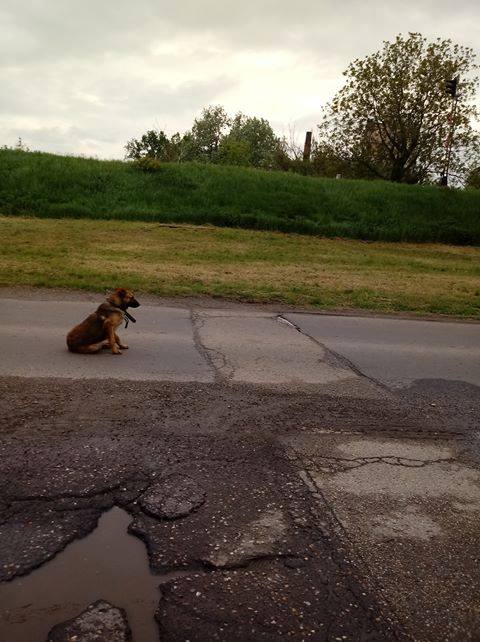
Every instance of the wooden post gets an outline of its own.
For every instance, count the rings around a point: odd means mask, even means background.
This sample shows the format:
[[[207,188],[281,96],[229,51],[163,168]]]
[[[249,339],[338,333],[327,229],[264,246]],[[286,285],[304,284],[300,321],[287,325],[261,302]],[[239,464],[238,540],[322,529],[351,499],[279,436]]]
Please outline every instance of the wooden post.
[[[304,148],[303,157],[303,161],[306,162],[310,160],[311,153],[312,139],[312,132],[307,130],[306,134]]]

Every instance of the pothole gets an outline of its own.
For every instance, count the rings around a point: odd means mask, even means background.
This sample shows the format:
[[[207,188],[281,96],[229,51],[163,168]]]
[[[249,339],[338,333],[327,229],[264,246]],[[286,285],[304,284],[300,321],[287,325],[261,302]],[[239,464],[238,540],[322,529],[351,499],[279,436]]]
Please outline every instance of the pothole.
[[[17,578],[10,582],[0,583],[0,641],[5,642],[45,642],[49,631],[56,624],[75,617],[91,603],[103,599],[125,610],[133,635],[134,642],[157,642],[159,638],[154,616],[160,595],[157,587],[169,578],[153,575],[150,570],[144,544],[126,531],[132,519],[128,513],[116,506],[102,515],[96,529],[86,537],[71,544],[54,558],[26,576]]]

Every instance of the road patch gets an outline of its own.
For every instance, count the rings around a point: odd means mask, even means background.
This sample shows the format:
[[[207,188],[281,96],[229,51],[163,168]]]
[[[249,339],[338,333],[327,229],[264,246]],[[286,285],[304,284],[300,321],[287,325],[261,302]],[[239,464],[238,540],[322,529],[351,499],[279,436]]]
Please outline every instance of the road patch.
[[[457,444],[446,439],[430,440],[383,437],[371,435],[303,434],[284,439],[293,455],[301,464],[319,501],[329,506],[356,560],[370,568],[379,594],[384,596],[414,639],[468,639],[471,631],[478,630],[480,603],[477,588],[480,582],[480,569],[478,564],[480,533],[480,473],[474,462],[465,457]]]

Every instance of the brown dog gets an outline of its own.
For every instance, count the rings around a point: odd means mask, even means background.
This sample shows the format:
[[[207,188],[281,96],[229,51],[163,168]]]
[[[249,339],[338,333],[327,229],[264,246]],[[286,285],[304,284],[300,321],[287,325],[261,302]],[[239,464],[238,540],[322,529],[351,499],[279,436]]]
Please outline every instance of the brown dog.
[[[73,328],[68,334],[66,339],[68,348],[71,352],[82,353],[97,353],[103,348],[110,348],[113,354],[121,354],[121,349],[128,349],[127,345],[122,344],[116,332],[124,319],[133,319],[126,311],[128,307],[140,307],[132,291],[121,288],[117,288],[97,310],[88,316],[84,321]]]

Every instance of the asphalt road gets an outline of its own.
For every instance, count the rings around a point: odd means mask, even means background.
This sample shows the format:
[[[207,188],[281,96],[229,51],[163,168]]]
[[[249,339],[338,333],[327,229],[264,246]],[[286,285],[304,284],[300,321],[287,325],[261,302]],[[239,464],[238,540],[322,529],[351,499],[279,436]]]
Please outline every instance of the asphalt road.
[[[0,342],[1,352],[0,375],[33,377],[108,378],[135,380],[182,381],[208,382],[220,379],[236,382],[291,385],[304,384],[336,384],[361,375],[390,386],[407,385],[419,379],[439,379],[480,385],[480,324],[301,314],[278,314],[244,309],[190,310],[178,307],[144,306],[135,311],[138,321],[119,333],[134,348],[117,357],[105,351],[97,355],[70,355],[65,348],[64,338],[67,330],[88,315],[96,307],[92,303],[5,299],[0,302]]]
[[[478,640],[480,604],[480,324],[296,314],[245,306],[209,308],[144,305],[134,312],[139,323],[119,333],[131,348],[118,357],[106,352],[89,356],[68,354],[64,342],[66,331],[94,308],[96,300],[56,300],[33,296],[0,301],[0,641],[43,642],[55,624],[51,640],[83,639],[84,626],[118,627],[110,639],[127,640],[128,620],[136,642],[160,640],[362,640]]]
[[[419,379],[431,379],[454,380],[480,385],[480,324],[436,322],[432,321],[377,318],[329,316],[302,314],[286,314],[285,318],[295,324],[302,332],[318,341],[348,360],[357,369],[367,376],[391,386],[405,386]]]

